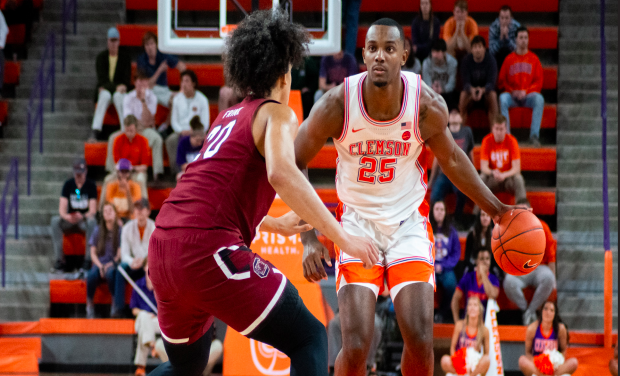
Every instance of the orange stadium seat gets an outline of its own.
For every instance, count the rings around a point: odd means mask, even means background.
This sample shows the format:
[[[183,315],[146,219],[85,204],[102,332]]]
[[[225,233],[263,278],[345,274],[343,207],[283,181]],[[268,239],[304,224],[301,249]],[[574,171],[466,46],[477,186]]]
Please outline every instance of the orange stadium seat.
[[[187,69],[193,70],[196,74],[198,79],[198,86],[215,86],[220,87],[224,85],[224,81],[223,64],[219,63],[187,63],[186,65]],[[168,68],[167,75],[169,86],[180,86],[180,72],[176,69]],[[135,75],[135,72],[137,68],[137,63],[133,62],[132,65],[132,80]]]
[[[419,2],[407,2],[396,0],[381,1],[383,2],[363,1],[361,7],[360,12],[373,12],[377,13],[392,12],[419,12]],[[517,1],[519,0],[508,0],[505,3],[511,6],[514,12],[558,12],[558,0],[541,1],[531,0]],[[205,1],[199,2],[187,0],[180,0],[178,6],[180,11],[219,11],[219,1]],[[501,4],[491,0],[481,0],[472,2],[469,7],[469,12],[498,12]],[[157,0],[125,0],[126,10],[157,10]],[[299,1],[295,3],[295,12],[316,12],[321,10],[321,3],[310,1]],[[455,3],[451,0],[440,0],[433,2],[434,12],[451,12]],[[246,9],[251,9],[251,0],[240,0],[239,3]],[[261,8],[269,7],[272,4],[266,0],[260,0],[260,4]]]
[[[43,318],[39,320],[41,334],[45,335],[62,334],[97,334],[120,335],[132,335],[135,333],[134,326],[135,321],[131,319],[94,319],[72,318]]]
[[[7,35],[6,44],[9,45],[21,45],[25,44],[26,36],[26,24],[15,24],[9,26],[9,34]]]
[[[86,281],[82,280],[50,280],[50,303],[71,304],[86,304]],[[94,297],[94,304],[111,304],[111,295],[105,283],[98,286]],[[129,303],[132,289],[130,285],[127,283],[125,294],[125,302]]]
[[[88,166],[105,166],[105,164],[107,153],[107,142],[103,141],[96,142],[85,142],[84,147],[84,157]],[[166,152],[164,147],[164,166],[169,166]],[[147,165],[152,167],[152,158]]]
[[[5,61],[4,74],[4,84],[8,84],[17,85],[19,84],[19,78],[21,71],[21,66],[20,62]]]
[[[80,256],[84,256],[85,254],[86,238],[85,233],[79,232],[78,233],[64,234],[63,237],[63,252],[65,255]]]
[[[522,128],[529,129],[531,124],[532,110],[528,108],[516,107],[509,110],[510,118],[510,125],[511,129],[520,129]],[[475,128],[490,129],[487,113],[481,109],[474,109],[469,113],[467,122],[470,127]],[[547,104],[544,108],[543,116],[541,124],[541,128],[546,129],[556,128],[557,118],[557,104]]]

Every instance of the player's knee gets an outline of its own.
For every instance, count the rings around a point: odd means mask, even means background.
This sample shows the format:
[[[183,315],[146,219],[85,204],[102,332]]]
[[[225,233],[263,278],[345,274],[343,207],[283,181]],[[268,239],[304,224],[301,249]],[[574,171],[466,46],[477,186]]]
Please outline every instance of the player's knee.
[[[451,372],[453,368],[452,360],[450,356],[448,355],[443,355],[441,359],[441,367],[444,372]]]
[[[524,370],[528,368],[529,364],[531,363],[529,359],[524,355],[521,355],[519,359],[518,364],[521,371],[524,372]]]
[[[366,360],[374,330],[368,330],[366,331],[360,331],[348,333],[343,333],[343,338],[347,338],[346,342],[343,341],[342,353],[349,363],[350,362],[356,364],[366,364]]]

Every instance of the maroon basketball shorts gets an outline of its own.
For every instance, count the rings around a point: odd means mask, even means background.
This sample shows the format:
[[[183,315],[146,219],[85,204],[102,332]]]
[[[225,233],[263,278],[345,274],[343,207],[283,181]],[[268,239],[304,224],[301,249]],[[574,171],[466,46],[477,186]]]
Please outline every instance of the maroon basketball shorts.
[[[156,229],[150,238],[148,258],[149,274],[153,284],[157,301],[158,317],[162,335],[168,342],[175,344],[186,343],[191,344],[202,336],[211,326],[215,316],[243,335],[248,335],[267,317],[278,301],[286,285],[286,277],[271,264],[240,243],[239,236],[226,231],[208,231],[193,229],[166,230]]]

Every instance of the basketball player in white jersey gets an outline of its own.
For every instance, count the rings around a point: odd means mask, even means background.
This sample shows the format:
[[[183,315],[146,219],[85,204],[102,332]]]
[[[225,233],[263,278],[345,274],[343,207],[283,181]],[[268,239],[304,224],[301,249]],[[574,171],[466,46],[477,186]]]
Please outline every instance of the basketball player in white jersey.
[[[424,157],[422,153],[425,144],[433,151],[443,171],[460,190],[467,195],[483,210],[497,219],[512,207],[502,204],[483,183],[466,155],[455,143],[448,128],[448,111],[444,100],[424,83],[417,74],[400,71],[409,56],[404,47],[404,34],[401,26],[393,20],[384,18],[375,22],[367,33],[363,56],[368,72],[347,78],[344,83],[330,90],[314,107],[300,129],[295,142],[297,165],[304,170],[329,138],[333,138],[338,154],[336,185],[343,209],[341,224],[349,234],[372,237],[380,253],[380,260],[373,265],[369,259],[357,259],[337,249],[337,285],[342,334],[342,349],[335,363],[335,376],[366,375],[366,358],[373,335],[376,297],[386,282],[393,300],[400,329],[405,343],[402,359],[403,376],[433,375],[433,346],[434,238],[428,219],[429,206],[424,199],[427,189]],[[320,259],[329,255],[317,240],[314,232],[303,233],[304,251],[304,274],[309,281],[317,281],[326,276]]]

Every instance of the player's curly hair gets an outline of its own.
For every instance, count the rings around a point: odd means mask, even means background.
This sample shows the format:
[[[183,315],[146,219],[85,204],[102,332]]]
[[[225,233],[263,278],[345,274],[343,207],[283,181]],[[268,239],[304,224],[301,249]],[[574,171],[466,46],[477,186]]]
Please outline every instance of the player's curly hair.
[[[311,37],[301,25],[290,22],[287,15],[281,11],[275,10],[263,10],[254,12],[242,21],[226,42],[224,56],[224,70],[227,83],[244,97],[249,95],[255,98],[263,98],[270,94],[271,90],[279,78],[289,71],[289,63],[296,67],[301,65]]]

